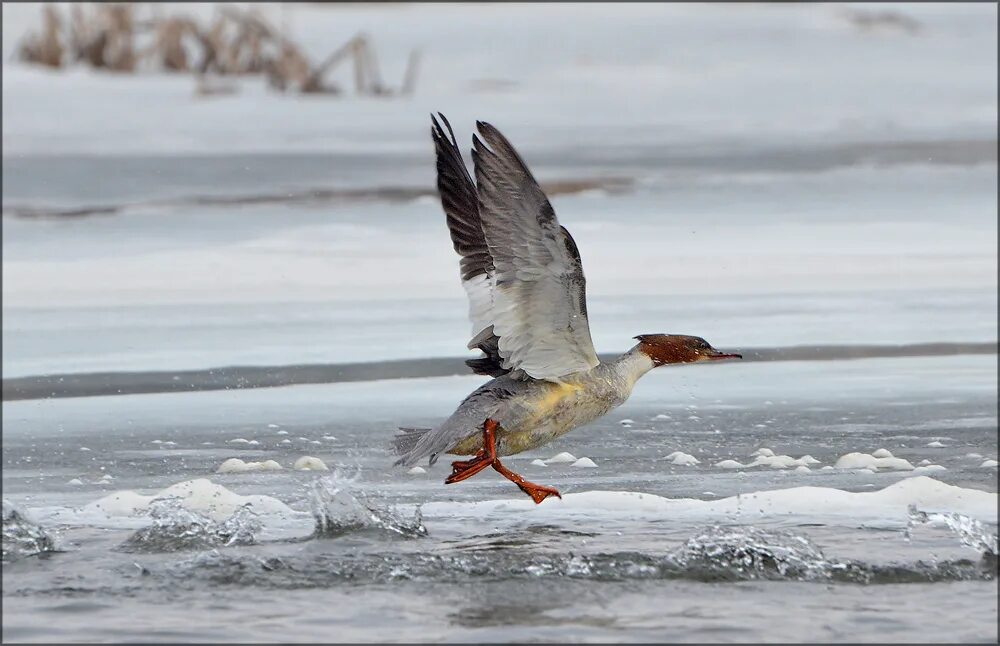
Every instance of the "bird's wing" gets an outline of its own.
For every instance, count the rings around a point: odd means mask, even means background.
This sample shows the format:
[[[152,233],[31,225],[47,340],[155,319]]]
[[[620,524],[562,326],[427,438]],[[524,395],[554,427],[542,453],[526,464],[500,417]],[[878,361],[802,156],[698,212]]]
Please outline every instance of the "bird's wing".
[[[494,269],[491,313],[494,334],[499,337],[499,351],[503,368],[522,371],[533,378],[557,381],[568,374],[593,368],[599,364],[592,342],[587,315],[584,276],[579,252],[569,232],[559,224],[549,201],[515,149],[499,131],[487,123],[477,121],[477,129],[483,140],[474,135],[473,157],[479,203],[479,217]]]
[[[465,165],[450,125],[444,115],[438,114],[448,131],[448,136],[436,118],[432,114],[432,135],[436,151],[437,183],[450,234],[455,251],[461,256],[460,265],[462,283],[469,299],[469,317],[473,324],[472,334],[474,338],[488,330],[492,324],[492,297],[494,265],[481,224],[478,198],[476,188]],[[490,332],[485,335],[485,340],[492,336]]]

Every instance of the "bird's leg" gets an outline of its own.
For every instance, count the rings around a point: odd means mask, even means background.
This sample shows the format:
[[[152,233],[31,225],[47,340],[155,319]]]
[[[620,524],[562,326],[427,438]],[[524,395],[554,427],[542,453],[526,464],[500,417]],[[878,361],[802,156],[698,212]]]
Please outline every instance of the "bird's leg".
[[[483,447],[472,460],[452,462],[453,472],[445,481],[445,485],[460,482],[473,476],[491,465],[496,458],[495,436],[494,432],[499,425],[495,420],[487,419],[483,426]]]
[[[494,458],[492,462],[493,468],[505,477],[515,483],[522,491],[526,493],[533,499],[536,504],[539,504],[549,496],[554,495],[561,499],[561,495],[555,488],[526,481],[523,477],[516,473],[511,471],[502,465],[499,459]]]
[[[491,466],[506,478],[512,481],[538,504],[551,495],[562,498],[559,492],[554,488],[529,482],[519,475],[504,467],[496,455],[496,441],[495,434],[498,424],[495,420],[487,419],[483,427],[483,447],[472,460],[452,462],[453,472],[446,480],[446,484],[457,483],[469,478],[484,470],[487,466]]]

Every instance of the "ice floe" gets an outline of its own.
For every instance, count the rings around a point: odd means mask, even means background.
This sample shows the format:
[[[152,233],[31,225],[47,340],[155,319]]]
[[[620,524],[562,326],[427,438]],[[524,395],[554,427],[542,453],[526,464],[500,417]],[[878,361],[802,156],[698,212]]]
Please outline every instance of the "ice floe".
[[[693,466],[698,464],[701,462],[694,456],[680,451],[676,451],[664,457],[664,459],[675,465],[686,466]]]
[[[847,469],[870,469],[874,470],[881,469],[911,471],[915,468],[910,462],[902,458],[888,457],[877,457],[871,454],[857,452],[853,452],[844,455],[839,458],[834,466],[838,468]]]
[[[567,452],[561,452],[552,457],[545,460],[546,464],[573,463],[578,459],[572,454]]]
[[[580,468],[597,468],[598,465],[592,460],[587,457],[581,457],[572,463],[570,466]]]
[[[293,469],[298,470],[307,470],[326,471],[329,469],[321,459],[311,456],[302,456],[295,461]]]
[[[264,495],[240,495],[207,479],[196,479],[178,483],[164,489],[154,495],[144,495],[132,490],[125,490],[110,494],[84,506],[80,511],[111,517],[128,517],[146,513],[154,501],[174,497],[183,508],[201,513],[215,520],[223,520],[232,516],[240,508],[249,504],[257,514],[293,514],[293,510],[276,498]]]
[[[257,462],[246,462],[238,458],[230,458],[225,461],[217,468],[216,473],[242,473],[256,471],[264,471],[281,470],[282,466],[277,462],[273,460],[269,460]]]

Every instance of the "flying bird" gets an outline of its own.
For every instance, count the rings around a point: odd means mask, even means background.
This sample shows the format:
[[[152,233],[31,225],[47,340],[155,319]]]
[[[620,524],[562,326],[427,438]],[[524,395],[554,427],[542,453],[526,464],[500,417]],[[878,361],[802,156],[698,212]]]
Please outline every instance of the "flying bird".
[[[669,334],[644,334],[634,337],[639,343],[614,361],[602,362],[595,353],[588,322],[584,275],[579,250],[568,230],[560,225],[548,199],[514,146],[492,125],[478,121],[472,152],[475,180],[470,176],[448,120],[439,113],[440,121],[432,115],[431,132],[436,152],[437,184],[454,248],[459,255],[461,280],[468,296],[473,336],[467,348],[482,350],[482,357],[465,361],[475,373],[494,377],[466,397],[453,414],[435,429],[403,428],[393,441],[397,465],[410,466],[428,456],[432,465],[442,453],[473,457],[452,462],[452,471],[445,484],[459,483],[491,466],[539,503],[551,495],[561,497],[556,488],[532,483],[506,468],[499,458],[540,447],[574,429],[598,419],[627,400],[638,378],[661,365],[738,358],[742,355],[720,352],[700,337]]]

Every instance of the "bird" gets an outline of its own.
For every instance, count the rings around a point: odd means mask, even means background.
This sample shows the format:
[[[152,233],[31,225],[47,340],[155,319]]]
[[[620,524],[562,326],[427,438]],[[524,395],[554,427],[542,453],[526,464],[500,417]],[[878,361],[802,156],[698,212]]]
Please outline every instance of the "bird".
[[[676,334],[641,334],[633,338],[639,343],[613,361],[601,362],[592,343],[586,303],[586,283],[578,247],[567,229],[560,225],[550,202],[519,153],[502,133],[487,122],[477,121],[472,150],[475,181],[468,170],[449,121],[440,113],[431,116],[431,132],[436,154],[437,186],[454,250],[458,253],[461,282],[468,296],[472,335],[467,348],[482,351],[481,357],[465,361],[475,373],[493,378],[469,394],[446,420],[435,428],[401,428],[392,441],[397,466],[412,466],[426,457],[432,466],[442,453],[473,457],[452,462],[452,471],[444,484],[457,484],[490,467],[513,482],[537,504],[552,496],[562,498],[557,488],[529,482],[502,464],[501,458],[537,448],[608,413],[628,399],[638,379],[654,368],[665,365],[742,358],[740,354],[718,351],[701,337]]]

